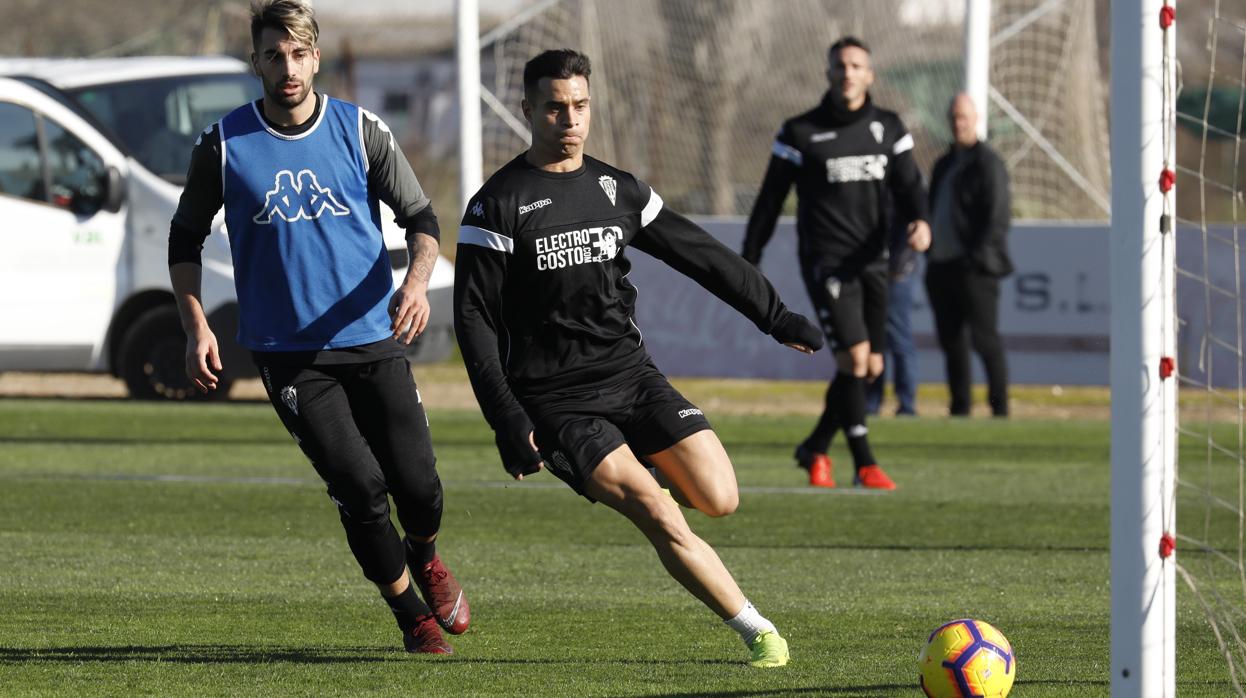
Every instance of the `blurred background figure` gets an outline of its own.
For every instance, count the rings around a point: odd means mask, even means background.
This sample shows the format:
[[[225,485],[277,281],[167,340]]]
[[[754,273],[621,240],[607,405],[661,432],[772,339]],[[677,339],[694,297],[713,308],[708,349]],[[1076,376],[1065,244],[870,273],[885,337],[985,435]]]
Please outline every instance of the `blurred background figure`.
[[[868,415],[879,415],[887,381],[891,380],[897,404],[896,416],[915,416],[918,362],[916,346],[913,339],[911,317],[912,301],[921,259],[909,245],[906,226],[892,224],[888,265],[888,298],[886,316],[886,342],[883,373],[866,387],[866,411]]]
[[[931,176],[930,201],[933,240],[927,255],[928,265],[925,280],[940,345],[944,354],[950,397],[949,411],[952,416],[968,416],[971,408],[969,346],[982,358],[988,384],[988,400],[994,417],[1008,416],[1007,363],[998,330],[999,280],[1014,270],[1007,248],[1007,235],[1011,221],[1008,173],[1002,160],[988,145],[977,138],[977,109],[968,95],[961,92],[954,97],[947,112],[954,143],[936,163]]]
[[[790,187],[797,185],[797,233],[802,276],[835,358],[836,372],[827,388],[824,409],[811,434],[794,450],[797,464],[809,472],[811,486],[835,487],[828,449],[835,434],[843,429],[854,464],[854,485],[877,489],[895,489],[896,485],[878,465],[867,439],[865,386],[882,375],[887,301],[887,256],[893,207],[904,230],[905,245],[924,252],[930,244],[930,229],[926,219],[927,193],[912,152],[915,140],[897,114],[875,105],[869,93],[875,79],[870,50],[862,40],[847,35],[833,43],[828,52],[827,78],[830,86],[818,107],[785,121],[775,140],[766,173],[746,228],[742,257],[758,265]]]

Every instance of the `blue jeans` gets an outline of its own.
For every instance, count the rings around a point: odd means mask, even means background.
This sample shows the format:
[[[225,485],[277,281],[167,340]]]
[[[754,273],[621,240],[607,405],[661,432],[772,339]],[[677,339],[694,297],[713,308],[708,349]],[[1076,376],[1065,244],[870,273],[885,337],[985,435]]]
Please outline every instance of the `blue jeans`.
[[[886,333],[887,343],[884,374],[866,387],[866,411],[870,414],[877,414],[882,400],[884,385],[889,375],[893,377],[894,389],[899,406],[896,414],[915,415],[915,401],[917,362],[916,348],[913,340],[910,315],[913,291],[916,285],[918,274],[914,273],[889,283]]]

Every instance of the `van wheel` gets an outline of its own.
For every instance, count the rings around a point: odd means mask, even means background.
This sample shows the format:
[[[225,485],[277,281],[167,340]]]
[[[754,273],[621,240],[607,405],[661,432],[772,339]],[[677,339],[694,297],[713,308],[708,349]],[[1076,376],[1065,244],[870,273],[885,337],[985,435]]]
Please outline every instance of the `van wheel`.
[[[197,391],[185,372],[184,361],[187,340],[175,306],[163,306],[148,311],[140,316],[127,331],[121,346],[120,373],[133,398],[147,400],[203,400],[222,399],[227,396],[232,380],[227,374],[219,376],[218,388],[205,395]]]

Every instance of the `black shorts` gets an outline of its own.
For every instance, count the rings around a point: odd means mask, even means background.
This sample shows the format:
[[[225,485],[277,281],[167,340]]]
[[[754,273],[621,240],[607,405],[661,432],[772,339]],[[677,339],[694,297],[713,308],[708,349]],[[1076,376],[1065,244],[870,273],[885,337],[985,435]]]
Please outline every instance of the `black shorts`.
[[[885,264],[842,276],[834,272],[825,272],[815,269],[805,269],[803,273],[804,280],[819,321],[832,352],[846,351],[852,346],[861,342],[869,342],[871,353],[884,353],[886,344],[886,322],[888,285]]]
[[[693,433],[711,428],[702,411],[686,400],[650,362],[617,380],[585,388],[571,388],[554,391],[522,402],[534,425],[534,438],[547,468],[584,497],[584,485],[598,464],[625,442],[639,458],[667,449]]]

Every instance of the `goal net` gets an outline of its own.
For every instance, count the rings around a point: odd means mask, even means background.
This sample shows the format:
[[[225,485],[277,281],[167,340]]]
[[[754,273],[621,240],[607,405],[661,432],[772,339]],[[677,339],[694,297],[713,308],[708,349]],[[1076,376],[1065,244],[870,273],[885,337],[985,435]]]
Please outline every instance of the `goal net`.
[[[1205,615],[1228,665],[1229,675],[1238,695],[1246,696],[1246,520],[1244,402],[1243,310],[1242,235],[1246,233],[1246,153],[1243,148],[1246,120],[1246,4],[1217,0],[1187,0],[1176,5],[1180,89],[1176,99],[1177,246],[1176,251],[1177,346],[1179,389],[1177,500],[1179,549],[1178,574]]]
[[[914,136],[917,162],[926,172],[949,141],[945,115],[948,101],[962,84],[964,0],[786,0],[782,2],[671,0],[544,0],[489,33],[482,41],[481,68],[487,106],[483,124],[484,172],[491,172],[526,148],[527,129],[520,110],[523,63],[544,49],[570,47],[586,52],[593,60],[593,133],[588,152],[646,179],[677,211],[703,215],[748,215],[759,187],[780,122],[815,105],[826,90],[826,51],[835,37],[853,33],[871,45],[877,78],[872,93],[878,104],[898,112]],[[1106,109],[1106,32],[1100,28],[1094,0],[997,0],[993,4],[990,116],[991,142],[1009,164],[1017,215],[1027,218],[1106,220],[1109,184]]]

